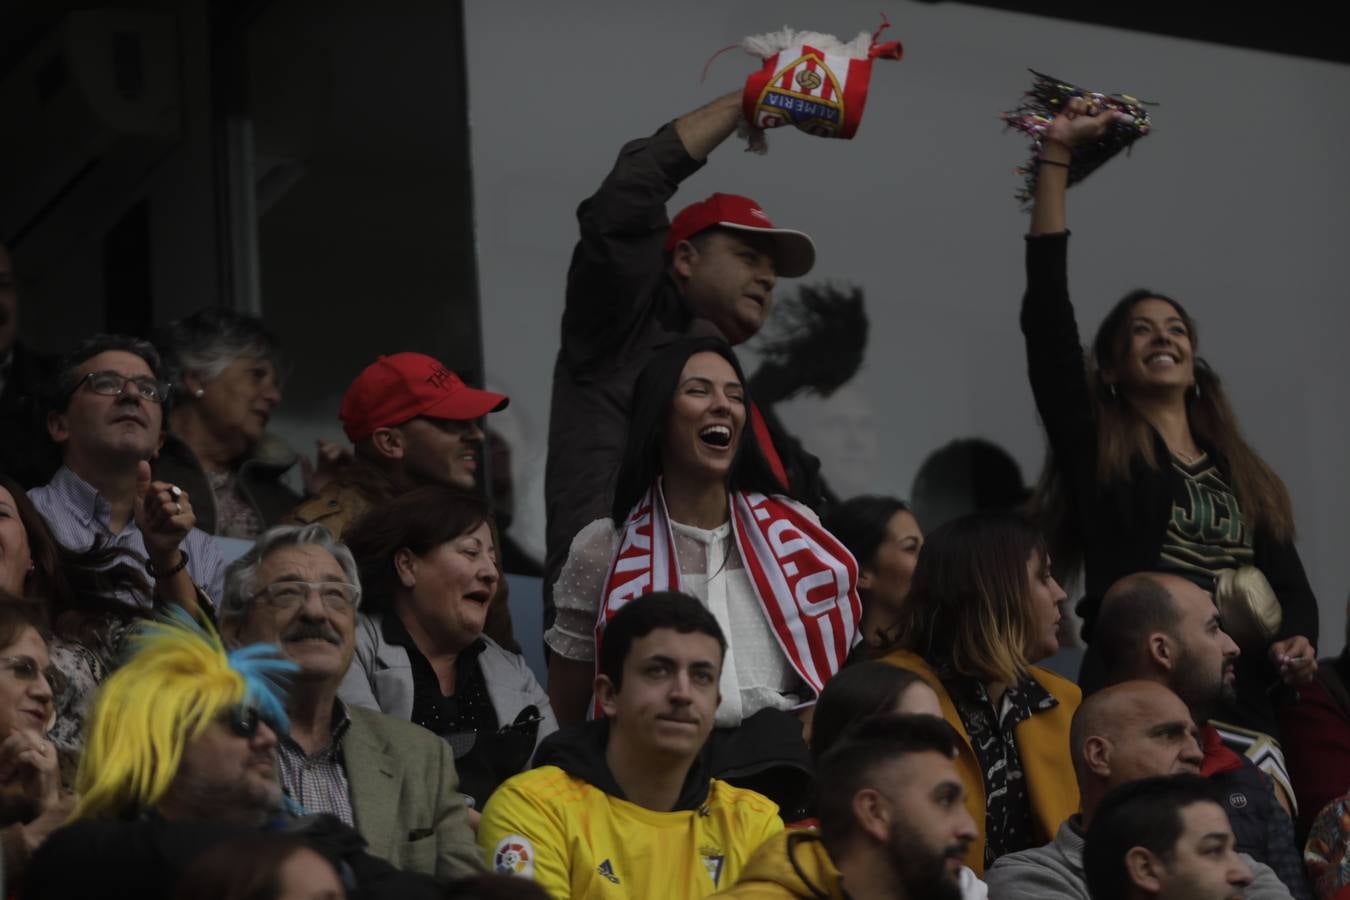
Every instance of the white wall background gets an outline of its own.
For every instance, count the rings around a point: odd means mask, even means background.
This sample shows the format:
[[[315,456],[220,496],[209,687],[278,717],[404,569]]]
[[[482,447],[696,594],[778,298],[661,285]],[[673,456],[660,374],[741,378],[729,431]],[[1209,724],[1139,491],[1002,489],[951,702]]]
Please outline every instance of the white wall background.
[[[862,128],[853,142],[818,140],[792,131],[771,132],[767,158],[744,153],[733,137],[676,196],[675,207],[722,189],[755,196],[777,222],[810,231],[818,245],[818,263],[809,280],[853,280],[864,287],[873,329],[866,367],[847,399],[783,410],[840,488],[906,493],[925,455],[955,437],[984,436],[1010,449],[1030,481],[1039,470],[1043,444],[1030,394],[1017,318],[1026,220],[1013,199],[1027,145],[997,120],[1029,84],[1028,65],[1091,88],[1157,100],[1154,134],[1070,193],[1071,283],[1087,339],[1111,304],[1133,286],[1149,286],[1180,298],[1201,323],[1201,351],[1224,377],[1249,439],[1288,482],[1298,514],[1302,556],[1322,606],[1322,652],[1342,646],[1350,568],[1350,481],[1343,448],[1350,447],[1350,358],[1343,351],[1350,324],[1341,256],[1350,244],[1350,121],[1340,114],[1350,97],[1350,67],[962,6],[894,1],[883,5],[906,52],[903,61],[876,64]],[[519,540],[542,551],[542,482],[549,390],[577,204],[598,186],[622,143],[741,84],[758,63],[734,50],[716,59],[704,84],[698,73],[713,52],[746,36],[787,25],[850,37],[877,24],[877,4],[868,0],[668,3],[649,0],[465,3],[479,265],[488,382],[513,394],[512,408],[494,419],[511,434],[517,482]],[[868,409],[876,433],[842,438],[840,418],[856,421]]]

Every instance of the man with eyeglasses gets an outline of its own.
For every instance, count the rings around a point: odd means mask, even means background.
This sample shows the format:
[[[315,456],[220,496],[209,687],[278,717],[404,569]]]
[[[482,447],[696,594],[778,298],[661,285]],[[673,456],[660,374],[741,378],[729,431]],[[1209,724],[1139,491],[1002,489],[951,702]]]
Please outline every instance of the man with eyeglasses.
[[[277,741],[281,781],[291,799],[311,813],[330,813],[359,831],[373,853],[404,870],[450,877],[470,874],[482,868],[448,744],[423,728],[380,712],[343,704],[336,695],[354,655],[356,614],[361,594],[356,564],[349,550],[320,525],[275,527],[259,537],[253,548],[227,569],[220,615],[222,633],[231,644],[274,643],[300,668],[291,681],[287,706],[291,732]]]
[[[171,483],[151,480],[150,463],[163,443],[164,408],[170,388],[162,379],[159,353],[146,341],[118,335],[98,335],[84,342],[62,362],[47,419],[48,434],[61,449],[63,464],[48,484],[30,490],[28,494],[62,543],[81,552],[96,544],[130,551],[142,558],[157,600],[195,611],[199,585],[212,603],[219,600],[225,560],[210,536],[196,527],[189,495]],[[126,598],[144,603],[152,598]]]

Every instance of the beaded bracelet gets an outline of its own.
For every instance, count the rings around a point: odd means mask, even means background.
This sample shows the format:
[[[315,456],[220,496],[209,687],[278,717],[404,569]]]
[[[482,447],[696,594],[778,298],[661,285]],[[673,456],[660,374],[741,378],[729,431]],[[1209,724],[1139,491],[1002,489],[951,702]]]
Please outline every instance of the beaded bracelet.
[[[151,577],[158,579],[174,575],[186,568],[189,561],[189,556],[187,552],[180,548],[180,561],[170,569],[162,573],[156,571],[152,561],[147,558],[144,564],[144,568]]]

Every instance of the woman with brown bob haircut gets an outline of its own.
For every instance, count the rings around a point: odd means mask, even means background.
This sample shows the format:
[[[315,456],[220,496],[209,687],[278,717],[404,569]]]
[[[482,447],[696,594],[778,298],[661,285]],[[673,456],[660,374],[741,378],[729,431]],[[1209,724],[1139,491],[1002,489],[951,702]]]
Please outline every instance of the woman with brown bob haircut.
[[[1069,166],[1078,147],[1092,145],[1117,118],[1077,97],[1051,123],[1045,136],[1026,248],[1027,285],[1021,312],[1032,389],[1052,455],[1037,497],[1059,566],[1085,565],[1085,596],[1078,608],[1089,644],[1101,596],[1120,577],[1143,571],[1171,572],[1213,592],[1219,572],[1251,566],[1265,576],[1279,604],[1282,622],[1272,639],[1244,650],[1237,664],[1235,723],[1274,734],[1275,722],[1267,689],[1282,679],[1294,684],[1309,680],[1315,672],[1319,611],[1294,544],[1295,526],[1289,494],[1280,478],[1243,438],[1219,379],[1199,355],[1196,322],[1177,301],[1151,290],[1134,290],[1115,305],[1099,327],[1089,358],[1084,357],[1067,283],[1068,233],[1065,196]],[[1100,679],[1091,649],[1080,680],[1089,691]]]
[[[1079,798],[1069,750],[1069,724],[1082,696],[1074,684],[1035,665],[1058,650],[1059,605],[1066,596],[1053,577],[1043,537],[1025,519],[1009,513],[975,513],[947,523],[930,534],[918,559],[908,598],[897,624],[895,644],[882,657],[885,662],[916,672],[937,693],[945,720],[961,735],[957,766],[965,787],[966,803],[980,834],[967,853],[966,865],[979,874],[1002,855],[1050,842],[1062,820],[1077,811]]]
[[[538,742],[558,728],[547,696],[520,655],[504,649],[483,632],[492,605],[501,601],[497,589],[500,576],[492,517],[486,501],[447,485],[427,485],[410,490],[375,507],[347,530],[343,538],[357,562],[364,599],[357,619],[355,657],[338,693],[344,701],[414,722],[444,738],[454,751],[461,790],[481,808],[497,785],[525,768]]]

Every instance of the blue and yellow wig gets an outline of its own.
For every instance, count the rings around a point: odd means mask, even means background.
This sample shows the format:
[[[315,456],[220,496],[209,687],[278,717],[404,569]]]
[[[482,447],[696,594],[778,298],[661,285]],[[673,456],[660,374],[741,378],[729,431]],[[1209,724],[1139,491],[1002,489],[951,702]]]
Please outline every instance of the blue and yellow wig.
[[[146,625],[132,638],[129,657],[100,687],[86,723],[85,743],[76,778],[76,790],[80,798],[70,820],[122,818],[157,804],[175,778],[186,745],[203,733],[221,715],[236,706],[251,706],[281,734],[289,728],[284,706],[285,678],[299,669],[272,644],[257,644],[228,653],[212,627],[200,625],[180,610],[174,609],[167,618]]]

